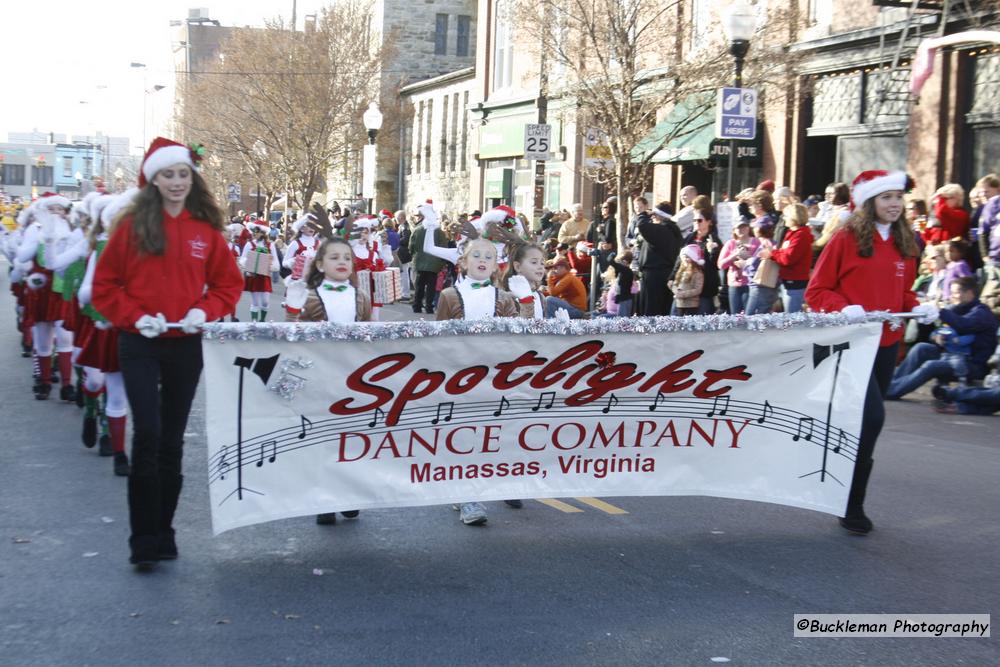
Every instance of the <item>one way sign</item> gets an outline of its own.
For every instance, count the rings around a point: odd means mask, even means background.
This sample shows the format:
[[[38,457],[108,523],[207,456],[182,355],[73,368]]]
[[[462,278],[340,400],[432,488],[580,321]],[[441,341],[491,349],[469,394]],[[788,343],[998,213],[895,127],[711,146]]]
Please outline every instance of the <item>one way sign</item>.
[[[725,87],[718,91],[716,115],[716,138],[721,139],[754,140],[756,135],[757,95],[755,89],[745,88],[733,88]]]

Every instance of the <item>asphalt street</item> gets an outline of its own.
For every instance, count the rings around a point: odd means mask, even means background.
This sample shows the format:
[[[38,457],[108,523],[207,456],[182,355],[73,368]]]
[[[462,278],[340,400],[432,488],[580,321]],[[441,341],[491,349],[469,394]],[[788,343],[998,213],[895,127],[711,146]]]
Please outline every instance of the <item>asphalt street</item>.
[[[29,359],[20,358],[11,299],[4,286],[0,299],[0,397],[5,435],[0,457],[0,665],[399,665],[1000,665],[997,639],[793,639],[794,613],[991,613],[1000,599],[1000,486],[1000,418],[944,416],[932,412],[927,393],[888,406],[888,422],[879,444],[867,508],[877,527],[867,538],[850,536],[828,515],[775,505],[709,498],[602,498],[603,503],[564,498],[562,504],[527,501],[520,511],[490,502],[490,523],[477,528],[463,526],[449,506],[365,511],[358,520],[318,527],[310,516],[211,535],[205,454],[204,385],[199,392],[186,437],[185,485],[176,519],[180,557],[143,576],[128,566],[125,480],[112,476],[111,461],[80,445],[81,411],[57,400],[33,400]],[[382,319],[403,319],[409,307],[392,306]]]

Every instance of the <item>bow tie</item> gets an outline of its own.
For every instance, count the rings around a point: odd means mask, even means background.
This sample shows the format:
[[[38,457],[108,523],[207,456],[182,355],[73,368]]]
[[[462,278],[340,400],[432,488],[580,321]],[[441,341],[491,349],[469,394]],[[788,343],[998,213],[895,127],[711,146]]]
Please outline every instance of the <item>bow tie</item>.
[[[323,286],[324,289],[333,291],[342,292],[346,291],[348,285],[335,285],[327,283],[324,283]]]
[[[487,287],[491,286],[491,280],[486,280],[481,282],[471,282],[471,289],[478,289]]]

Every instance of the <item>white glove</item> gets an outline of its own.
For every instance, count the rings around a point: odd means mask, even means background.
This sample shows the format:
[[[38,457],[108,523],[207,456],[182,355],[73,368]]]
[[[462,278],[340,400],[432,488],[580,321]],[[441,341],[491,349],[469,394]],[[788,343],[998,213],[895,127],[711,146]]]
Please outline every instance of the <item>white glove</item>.
[[[95,328],[102,330],[108,330],[113,326],[110,322],[106,321],[99,320],[95,320],[94,323]]]
[[[565,308],[558,308],[554,314],[554,319],[564,322],[569,323],[571,319],[568,312]]]
[[[205,324],[207,317],[205,312],[199,308],[191,308],[180,322],[182,332],[189,334],[195,334],[199,333],[201,326]]]
[[[519,299],[527,298],[532,296],[532,292],[530,284],[525,277],[518,275],[513,275],[508,282],[508,286],[512,294]]]
[[[155,317],[147,314],[142,316],[135,322],[135,327],[142,336],[149,338],[154,338],[167,331],[167,325],[165,316],[159,312]]]
[[[439,218],[432,205],[424,203],[417,207],[418,212],[422,215],[423,218],[422,223],[425,229],[434,229],[439,227]]]
[[[849,305],[842,309],[841,313],[847,317],[849,323],[863,323],[866,319],[866,313],[863,307],[858,305]]]
[[[287,309],[297,312],[301,310],[305,304],[308,296],[308,289],[305,280],[299,280],[295,281],[288,281],[285,296],[285,304]]]
[[[40,289],[46,285],[47,281],[47,276],[41,273],[32,273],[27,278],[27,286],[31,289]]]
[[[918,319],[918,324],[928,325],[933,323],[939,318],[939,308],[932,303],[923,303],[913,308],[911,312],[920,315]]]

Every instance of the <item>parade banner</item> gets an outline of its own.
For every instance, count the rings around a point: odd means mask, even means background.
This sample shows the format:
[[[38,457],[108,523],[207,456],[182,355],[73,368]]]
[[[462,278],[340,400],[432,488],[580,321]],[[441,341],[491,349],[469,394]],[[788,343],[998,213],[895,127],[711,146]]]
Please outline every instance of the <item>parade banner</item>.
[[[518,320],[365,324],[216,324],[207,326],[204,344],[210,498],[214,533],[271,520],[336,511],[529,498],[698,495],[769,502],[843,515],[851,482],[865,393],[882,326],[880,322],[846,326],[841,315],[743,316],[637,319],[566,323]]]

